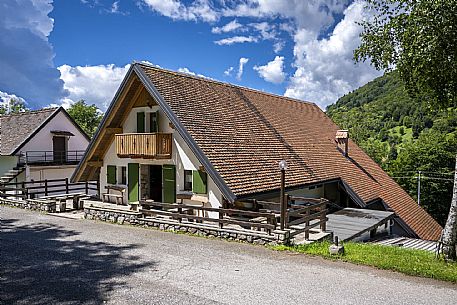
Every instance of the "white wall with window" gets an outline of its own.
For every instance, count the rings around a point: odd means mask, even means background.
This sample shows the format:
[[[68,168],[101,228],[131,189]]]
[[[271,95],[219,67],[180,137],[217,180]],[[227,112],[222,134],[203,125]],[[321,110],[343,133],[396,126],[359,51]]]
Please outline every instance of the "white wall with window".
[[[141,172],[141,167],[152,165],[174,165],[176,169],[175,178],[175,185],[176,193],[185,192],[192,192],[191,198],[182,200],[184,203],[218,207],[222,207],[222,194],[210,177],[206,173],[199,162],[196,157],[177,131],[170,126],[170,122],[161,109],[157,106],[151,107],[141,107],[133,108],[126,119],[123,125],[123,133],[138,133],[138,120],[144,120],[144,132],[154,132],[156,131],[173,134],[173,139],[172,158],[158,160],[154,159],[134,158],[119,158],[116,153],[115,140],[111,143],[103,159],[103,166],[101,167],[100,178],[101,193],[105,192],[106,185],[122,185],[127,187],[129,174],[128,169],[129,163],[139,163]],[[125,191],[124,201],[128,202],[128,195]],[[141,189],[138,193],[142,194]]]

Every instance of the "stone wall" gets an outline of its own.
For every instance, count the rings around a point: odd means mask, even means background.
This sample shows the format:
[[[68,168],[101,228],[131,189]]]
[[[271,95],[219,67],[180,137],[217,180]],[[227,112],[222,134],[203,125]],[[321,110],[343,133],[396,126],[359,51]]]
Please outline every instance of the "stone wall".
[[[286,244],[290,242],[289,231],[276,230],[268,234],[266,232],[243,229],[227,228],[219,228],[215,225],[211,225],[185,222],[179,222],[175,220],[158,218],[143,218],[141,213],[123,210],[109,209],[97,207],[84,206],[84,217],[88,219],[111,222],[113,223],[134,225],[158,229],[168,231],[180,232],[215,238],[221,238],[229,240],[240,241],[263,245],[267,244],[271,245]]]
[[[39,211],[51,213],[55,213],[56,211],[56,202],[54,201],[49,201],[32,199],[22,200],[17,200],[2,198],[0,198],[0,204],[2,204],[20,208]]]

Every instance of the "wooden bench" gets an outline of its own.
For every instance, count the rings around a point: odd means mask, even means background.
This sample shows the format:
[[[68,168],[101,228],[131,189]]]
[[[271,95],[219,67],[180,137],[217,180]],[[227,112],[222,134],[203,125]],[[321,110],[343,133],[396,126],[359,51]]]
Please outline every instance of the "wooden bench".
[[[111,202],[111,199],[114,199],[115,204],[124,205],[124,199],[125,187],[110,185],[111,186],[105,186],[105,189],[107,189],[107,192],[102,194],[102,201],[105,202]],[[113,194],[109,192],[111,191],[116,191],[120,193],[118,194]]]
[[[262,217],[263,216],[259,217],[256,217],[249,220],[249,222],[256,223],[267,223],[267,217]],[[250,230],[258,230],[258,227],[254,226],[250,228],[252,229]]]

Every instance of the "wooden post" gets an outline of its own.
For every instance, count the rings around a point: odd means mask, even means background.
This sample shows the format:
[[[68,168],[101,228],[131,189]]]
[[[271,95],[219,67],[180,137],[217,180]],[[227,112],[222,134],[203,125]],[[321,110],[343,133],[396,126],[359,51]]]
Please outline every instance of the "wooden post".
[[[320,222],[321,220],[320,228],[322,232],[326,231],[326,211],[325,213],[326,208],[326,204],[324,205],[322,205],[320,209],[321,209],[320,214]],[[326,202],[325,200],[321,202]]]
[[[85,193],[88,194],[89,192],[89,188],[88,190],[89,186],[87,179],[85,182]]]
[[[280,195],[280,229],[284,231],[285,225],[286,208],[285,203],[285,169],[281,169],[281,176]]]
[[[45,179],[45,196],[48,196],[48,181],[49,180]]]
[[[21,184],[22,192],[22,196],[24,200],[28,198],[27,197],[25,186],[25,184],[23,181]]]
[[[305,227],[307,228],[305,231],[305,240],[308,240],[309,239],[309,218],[306,219],[308,219],[305,223]],[[309,208],[306,210],[305,217],[309,217],[310,213],[310,208]]]
[[[65,182],[66,194],[69,194],[69,180],[67,176],[65,179]]]
[[[221,209],[219,209],[218,214],[219,216],[219,220],[222,220],[223,218],[223,212],[222,214]],[[223,223],[221,222],[218,223],[220,229],[224,228],[223,227]]]
[[[97,194],[98,198],[101,198],[100,182],[100,179],[97,179]]]

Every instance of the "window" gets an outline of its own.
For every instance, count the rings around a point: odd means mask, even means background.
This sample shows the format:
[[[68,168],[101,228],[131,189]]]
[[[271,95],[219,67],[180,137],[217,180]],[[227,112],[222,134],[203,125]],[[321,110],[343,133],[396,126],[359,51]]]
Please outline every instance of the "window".
[[[143,112],[138,112],[137,115],[137,132],[140,133],[144,133],[145,131],[145,113]]]
[[[127,167],[123,166],[120,166],[120,184],[125,185],[127,184]]]
[[[112,165],[108,165],[107,168],[107,183],[110,184],[115,184],[117,183],[116,178],[116,166]]]
[[[206,172],[200,171],[194,171],[192,172],[193,176],[192,187],[194,193],[199,194],[206,194],[207,192],[207,176]]]
[[[184,170],[184,191],[192,191],[192,179],[193,181],[192,175],[192,171],[190,170]]]
[[[149,132],[153,133],[155,132],[159,132],[158,115],[158,111],[154,112],[151,112],[150,115],[150,128]]]

